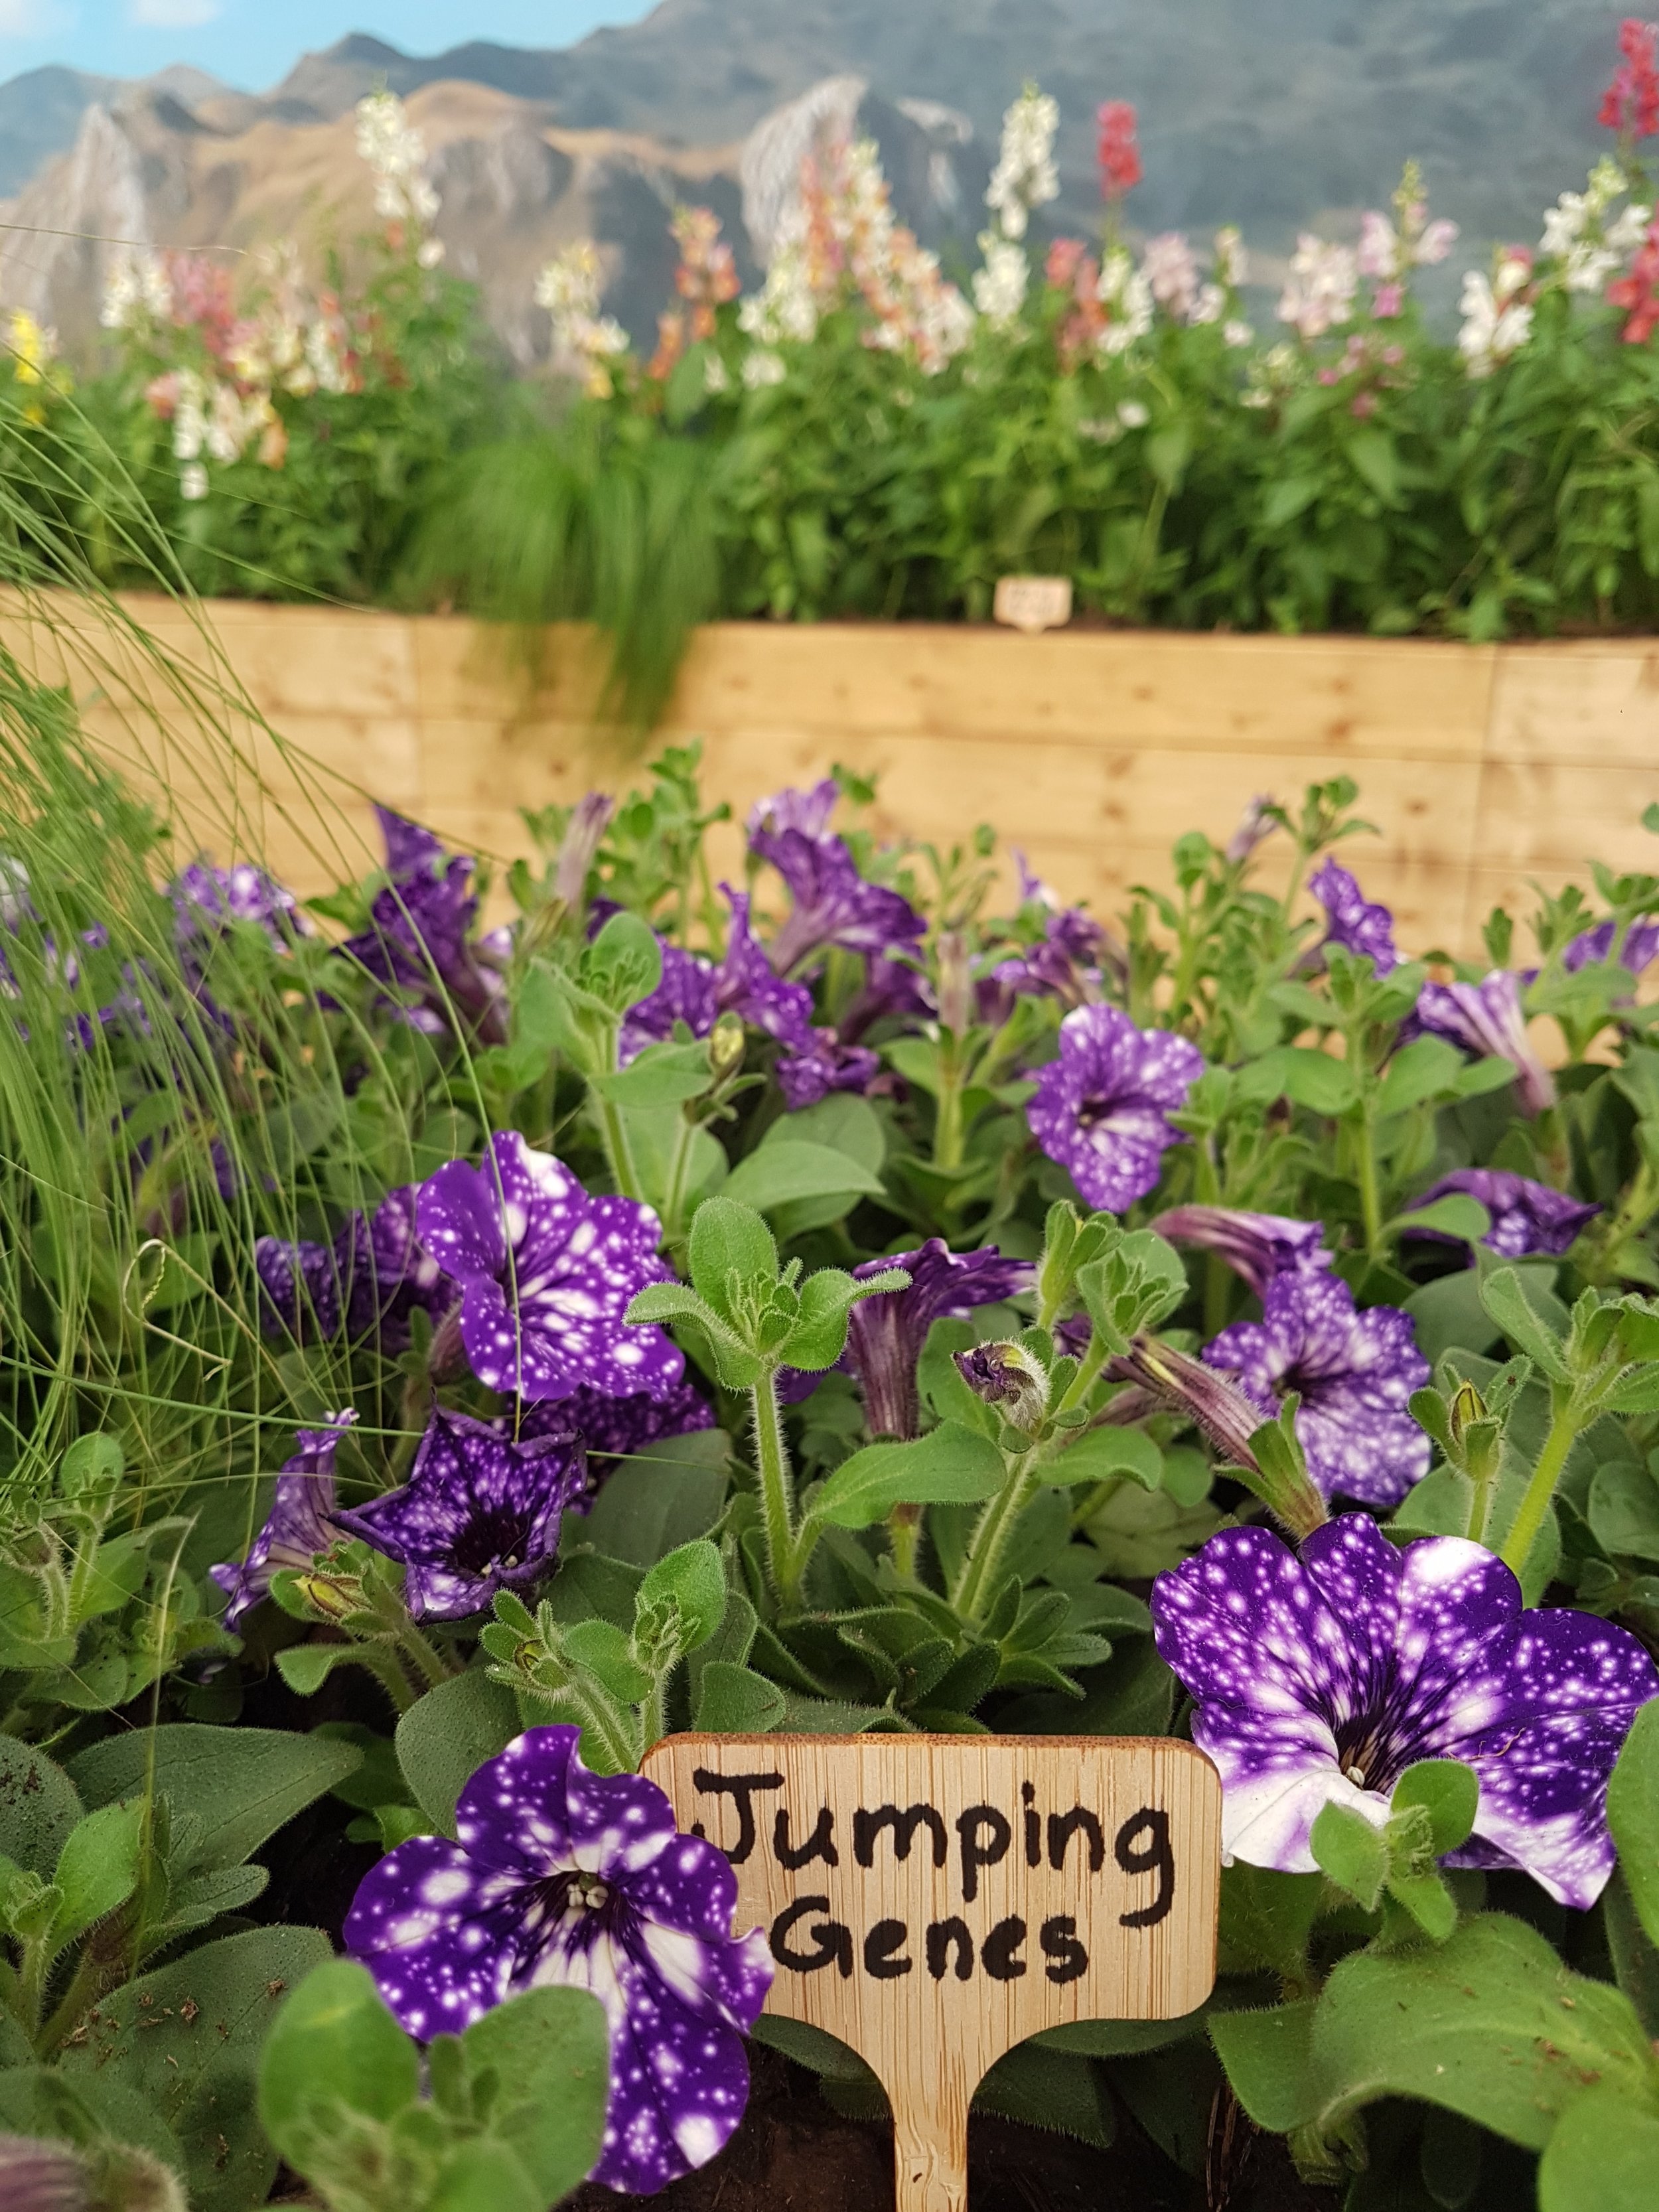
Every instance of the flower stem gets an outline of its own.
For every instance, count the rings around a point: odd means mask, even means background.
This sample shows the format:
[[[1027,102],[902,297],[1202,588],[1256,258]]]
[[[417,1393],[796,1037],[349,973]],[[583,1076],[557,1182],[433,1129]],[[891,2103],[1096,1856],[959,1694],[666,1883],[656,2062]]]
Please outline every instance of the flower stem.
[[[751,1390],[757,1471],[760,1481],[763,1522],[769,1573],[776,1594],[786,1602],[793,1601],[805,1563],[805,1557],[797,1561],[790,1471],[776,1397],[774,1370],[769,1368]]]
[[[681,1241],[684,1234],[682,1215],[693,1145],[698,1125],[682,1111],[670,1162],[663,1206],[664,1243],[672,1246]]]
[[[1051,1410],[1051,1415],[1068,1411],[1082,1402],[1097,1381],[1109,1354],[1109,1347],[1095,1328],[1076,1375],[1059,1401]]]
[[[939,1087],[937,1104],[933,1160],[933,1167],[947,1170],[961,1165],[963,1148],[963,1131],[962,1105],[963,1071],[959,1056],[958,1041],[951,1030],[941,1030],[939,1059]]]
[[[919,1541],[921,1507],[916,1504],[902,1502],[893,1507],[888,1523],[893,1563],[899,1575],[908,1580],[914,1579]]]
[[[1367,1254],[1373,1261],[1381,1255],[1382,1223],[1371,1109],[1369,1100],[1361,1110],[1357,1127],[1357,1173]]]
[[[1520,1577],[1546,1515],[1579,1425],[1573,1401],[1570,1398],[1556,1412],[1516,1515],[1498,1556]]]
[[[995,1588],[995,1572],[1016,1521],[1038,1486],[1034,1454],[1025,1452],[1012,1458],[1002,1490],[986,1504],[971,1538],[951,1598],[953,1607],[965,1621],[977,1622]]]
[[[613,1102],[590,1093],[593,1097],[601,1139],[617,1194],[641,1201],[642,1194],[623,1112]]]

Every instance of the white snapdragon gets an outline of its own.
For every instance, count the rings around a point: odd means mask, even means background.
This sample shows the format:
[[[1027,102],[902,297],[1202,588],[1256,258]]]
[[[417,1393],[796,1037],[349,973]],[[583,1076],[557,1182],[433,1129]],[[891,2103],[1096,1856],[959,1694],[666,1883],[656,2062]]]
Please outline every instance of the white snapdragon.
[[[1029,288],[1030,269],[1024,246],[990,230],[981,234],[979,240],[985,263],[972,278],[974,301],[981,315],[995,326],[1005,327],[1015,323],[1024,304]]]
[[[1456,341],[1470,379],[1484,379],[1524,345],[1532,330],[1534,307],[1516,296],[1531,277],[1530,262],[1517,256],[1501,256],[1492,278],[1475,270],[1465,276],[1460,303],[1463,320]]]
[[[756,348],[744,357],[741,368],[742,381],[746,388],[752,391],[782,383],[787,374],[786,364],[781,356],[767,348]]]
[[[1637,204],[1626,207],[1609,222],[1603,220],[1612,204],[1629,186],[1629,178],[1616,162],[1604,156],[1590,173],[1583,192],[1564,192],[1545,217],[1539,252],[1561,263],[1562,281],[1569,292],[1597,293],[1642,240],[1653,210]]]
[[[1236,226],[1227,225],[1218,230],[1213,241],[1217,278],[1224,286],[1236,289],[1246,283],[1249,273],[1249,258],[1239,230]]]
[[[1120,355],[1152,327],[1153,304],[1152,289],[1145,272],[1136,267],[1129,253],[1120,246],[1103,257],[1097,287],[1097,297],[1109,311],[1110,319],[1098,338],[1099,351],[1107,356]]]
[[[384,221],[406,222],[423,230],[436,218],[441,202],[425,175],[427,152],[422,133],[409,121],[402,100],[386,89],[365,96],[356,106],[357,154],[376,174],[375,211]]]
[[[159,255],[147,248],[128,246],[119,249],[110,262],[100,316],[102,327],[119,331],[170,318],[173,309],[173,291],[166,264]]]
[[[1280,320],[1293,325],[1305,339],[1316,337],[1350,319],[1358,279],[1358,258],[1353,250],[1303,232],[1290,264],[1290,276],[1276,309]]]
[[[998,228],[1004,238],[1017,240],[1025,236],[1031,209],[1056,198],[1060,185],[1053,152],[1060,118],[1057,103],[1030,83],[1005,113],[999,158],[986,193],[986,204],[998,217]]]

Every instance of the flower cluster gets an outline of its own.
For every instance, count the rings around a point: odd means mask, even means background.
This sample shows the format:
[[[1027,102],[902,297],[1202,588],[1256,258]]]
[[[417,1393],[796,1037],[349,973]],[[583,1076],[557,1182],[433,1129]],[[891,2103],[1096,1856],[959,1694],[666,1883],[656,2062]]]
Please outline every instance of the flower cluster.
[[[533,295],[536,304],[548,312],[551,325],[552,362],[556,372],[576,377],[591,396],[606,397],[613,389],[612,366],[628,351],[629,336],[615,318],[600,312],[604,273],[599,249],[591,242],[580,240],[547,263],[536,280]]]
[[[356,143],[359,156],[376,176],[375,211],[384,221],[422,239],[417,254],[422,266],[433,267],[443,257],[441,243],[426,236],[441,210],[441,200],[427,175],[427,151],[422,133],[410,122],[402,100],[384,88],[362,99],[356,108]]]
[[[670,226],[680,253],[675,276],[676,293],[686,306],[664,313],[659,319],[659,344],[647,373],[657,381],[665,379],[689,344],[705,343],[714,337],[718,327],[717,308],[737,298],[741,288],[732,248],[720,238],[720,222],[708,209],[681,206],[676,210]]]
[[[1656,67],[1656,48],[1659,44],[1659,28],[1639,19],[1627,18],[1620,25],[1618,41],[1621,59],[1605,92],[1597,118],[1599,124],[1631,141],[1659,132],[1659,67]]]
[[[1352,317],[1360,271],[1356,250],[1305,232],[1300,234],[1290,262],[1288,279],[1276,308],[1279,319],[1292,325],[1304,339],[1313,339],[1346,322]]]
[[[1113,207],[1142,180],[1143,172],[1137,141],[1137,113],[1133,103],[1112,99],[1101,104],[1097,112],[1097,154],[1103,198]]]

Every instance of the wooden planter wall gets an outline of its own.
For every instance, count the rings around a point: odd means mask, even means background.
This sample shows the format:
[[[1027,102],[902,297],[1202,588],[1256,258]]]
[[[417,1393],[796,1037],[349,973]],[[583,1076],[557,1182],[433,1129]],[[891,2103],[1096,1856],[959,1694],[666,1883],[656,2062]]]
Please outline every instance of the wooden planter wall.
[[[1361,786],[1361,810],[1382,833],[1345,849],[1369,894],[1395,908],[1403,944],[1477,955],[1480,921],[1495,902],[1529,913],[1528,881],[1586,880],[1591,857],[1620,868],[1659,868],[1659,842],[1640,828],[1642,810],[1659,796],[1659,640],[1471,647],[1424,642],[1124,633],[1015,634],[953,626],[720,624],[697,635],[656,744],[702,738],[707,790],[742,812],[758,795],[824,774],[836,761],[880,777],[879,827],[948,845],[987,821],[1060,891],[1109,914],[1134,882],[1167,884],[1171,842],[1196,827],[1224,842],[1253,793],[1296,802],[1308,781],[1346,772]],[[89,603],[55,599],[45,614],[12,611],[0,637],[41,676],[69,682],[112,753],[169,789],[173,810],[210,850],[256,849],[304,892],[362,868],[373,845],[369,797],[426,819],[459,846],[503,858],[531,848],[517,811],[626,784],[641,766],[593,727],[594,644],[577,629],[549,633],[536,673],[510,638],[465,620],[214,603],[193,620],[173,602],[131,600],[126,611],[203,681],[208,714],[233,732],[248,770],[228,779],[223,744],[202,737],[204,716]],[[733,828],[718,855],[728,866],[738,852]]]

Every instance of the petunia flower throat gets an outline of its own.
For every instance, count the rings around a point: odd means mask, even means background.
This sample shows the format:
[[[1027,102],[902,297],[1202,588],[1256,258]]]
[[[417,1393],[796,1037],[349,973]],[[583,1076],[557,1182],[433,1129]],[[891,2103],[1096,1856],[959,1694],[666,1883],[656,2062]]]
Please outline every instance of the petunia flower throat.
[[[1152,1589],[1157,1649],[1195,1700],[1191,1735],[1221,1771],[1224,1856],[1290,1873],[1315,1870],[1310,1833],[1324,1805],[1341,1804],[1382,1828],[1395,1783],[1419,1759],[1453,1758],[1471,1766],[1480,1784],[1474,1833],[1449,1864],[1525,1869],[1561,1903],[1587,1908],[1598,1896],[1614,1863],[1605,1812],[1607,1779],[1637,1711],[1659,1692],[1659,1671],[1634,1636],[1594,1616],[1566,1609],[1523,1610],[1513,1573],[1485,1547],[1461,1538],[1434,1537],[1397,1548],[1368,1516],[1343,1516],[1308,1536],[1297,1554],[1261,1527],[1224,1529]]]
[[[365,1877],[345,1923],[346,1948],[368,1967],[386,2002],[407,2033],[422,2039],[459,2031],[520,1990],[554,1984],[588,1989],[605,2007],[611,2036],[611,2088],[602,2155],[592,2178],[617,2191],[648,2194],[714,2158],[739,2124],[748,2097],[748,2068],[743,2041],[769,1990],[774,1968],[763,1930],[732,1937],[738,1881],[724,1853],[701,1838],[678,1832],[665,1794],[639,1775],[592,1776],[577,1757],[578,1729],[562,1725],[530,1729],[473,1774],[456,1807],[456,1841],[422,1836],[397,1847]]]

